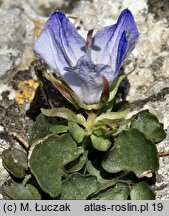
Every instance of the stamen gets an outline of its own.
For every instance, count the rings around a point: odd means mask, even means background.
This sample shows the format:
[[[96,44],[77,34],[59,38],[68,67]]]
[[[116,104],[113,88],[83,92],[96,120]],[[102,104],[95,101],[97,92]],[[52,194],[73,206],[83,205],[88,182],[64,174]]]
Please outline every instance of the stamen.
[[[89,30],[87,35],[86,44],[86,51],[87,55],[91,55],[91,49],[92,41],[92,37],[94,29],[90,30]]]

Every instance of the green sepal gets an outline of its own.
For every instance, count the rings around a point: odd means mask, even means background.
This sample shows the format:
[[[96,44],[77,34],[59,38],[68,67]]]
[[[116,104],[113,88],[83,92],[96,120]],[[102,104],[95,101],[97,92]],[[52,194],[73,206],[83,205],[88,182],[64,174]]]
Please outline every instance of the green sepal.
[[[68,122],[68,129],[69,133],[77,143],[81,143],[83,140],[86,134],[83,128],[81,127],[76,123],[72,122]]]
[[[108,102],[109,96],[110,95],[109,82],[106,77],[102,75],[103,85],[103,89],[100,100],[100,105],[103,104],[103,105]]]
[[[120,119],[122,120],[115,120],[111,122],[112,121],[108,121],[106,122],[105,120],[104,124],[96,125],[94,128],[94,134],[96,134],[98,136],[103,136],[107,138],[109,137],[116,136],[123,130],[128,129],[128,124],[125,119]]]
[[[83,115],[81,114],[77,114],[69,109],[67,108],[62,107],[58,108],[46,109],[42,108],[41,110],[43,114],[49,117],[58,117],[63,118],[76,123],[80,124],[84,126],[86,125],[86,121]]]
[[[59,124],[57,125],[56,125],[51,128],[50,129],[49,131],[55,134],[62,134],[67,132],[68,130],[68,126]]]
[[[104,113],[100,115],[97,117],[96,118],[94,122],[94,126],[107,124],[111,124],[116,122],[116,120],[120,120],[124,118],[128,113],[128,109],[125,109],[125,110],[117,112],[112,112]]]
[[[110,88],[110,92],[109,101],[112,101],[116,95],[118,91],[118,89],[123,79],[127,77],[127,75],[125,74],[122,75],[117,77],[113,82]]]
[[[110,148],[111,144],[111,141],[108,139],[103,138],[105,137],[98,137],[92,134],[90,137],[91,137],[91,141],[94,148],[100,151],[106,151]]]

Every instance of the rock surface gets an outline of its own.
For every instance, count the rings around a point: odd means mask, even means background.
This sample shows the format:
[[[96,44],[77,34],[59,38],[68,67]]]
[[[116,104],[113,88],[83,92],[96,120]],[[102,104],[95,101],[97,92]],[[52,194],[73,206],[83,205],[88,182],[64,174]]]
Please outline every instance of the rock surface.
[[[1,28],[0,31],[0,48],[1,46],[0,53],[0,77],[5,77],[7,72],[12,73],[12,70],[21,63],[21,57],[26,48],[31,47],[33,43],[34,39],[32,30],[34,26],[32,21],[31,21],[30,17],[33,12],[29,6],[25,2],[17,1],[11,1],[10,4],[5,3],[1,5],[0,12],[0,18],[1,16],[0,23]]]
[[[15,141],[8,137],[9,132],[17,132],[26,139],[28,138],[31,126],[33,121],[26,116],[27,111],[31,105],[26,103],[22,105],[18,105],[15,101],[15,96],[17,89],[18,81],[26,79],[35,78],[34,71],[32,65],[33,57],[31,51],[35,38],[35,28],[38,22],[34,22],[38,19],[44,21],[54,8],[62,10],[68,15],[84,37],[86,37],[86,33],[83,28],[89,16],[97,16],[99,24],[104,26],[114,23],[121,10],[127,7],[132,11],[139,28],[140,34],[140,40],[138,46],[125,62],[125,71],[130,72],[137,63],[135,71],[128,76],[130,87],[127,99],[131,104],[131,111],[143,109],[147,109],[156,114],[164,126],[168,134],[165,140],[157,146],[160,151],[169,150],[169,57],[169,28],[168,24],[169,16],[169,7],[167,7],[168,1],[148,0],[139,0],[136,5],[135,0],[106,0],[108,1],[100,0],[87,1],[79,0],[44,0],[30,0],[26,1],[18,0],[14,1],[10,0],[1,0],[0,15],[0,23],[1,27],[0,32],[0,76],[2,80],[0,84],[0,154],[4,148],[8,147],[10,143],[16,144]],[[157,199],[169,199],[169,156],[160,157],[160,168],[157,175],[157,181],[155,188],[157,195]],[[8,174],[3,168],[0,159],[0,185],[4,182]]]

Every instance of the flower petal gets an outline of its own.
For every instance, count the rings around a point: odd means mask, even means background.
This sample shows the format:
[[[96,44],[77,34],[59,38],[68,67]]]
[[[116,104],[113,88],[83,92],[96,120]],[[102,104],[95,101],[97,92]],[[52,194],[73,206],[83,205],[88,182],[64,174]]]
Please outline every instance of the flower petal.
[[[59,43],[54,37],[52,31],[49,29],[47,29],[43,31],[40,36],[36,41],[33,48],[34,53],[40,58],[44,60],[56,73],[58,76],[62,76],[63,75],[65,71],[62,69],[66,66],[69,67],[70,65],[70,64],[69,60],[63,51],[62,48]]]
[[[51,29],[51,30],[53,33],[55,38],[62,48],[66,54],[67,56],[71,61],[74,66],[75,66],[79,58],[85,54],[85,42],[84,38],[79,35],[75,27],[74,26],[64,14],[60,12],[54,12],[49,18],[47,21],[43,30],[44,31],[47,29]]]
[[[92,59],[94,63],[100,64],[100,63],[109,65],[112,67],[113,71],[115,71],[119,70],[123,60],[127,57],[137,44],[139,36],[138,30],[135,22],[131,12],[127,9],[123,10],[118,19],[117,23],[114,25],[108,26],[104,28],[101,30],[97,31],[93,39],[92,48]]]
[[[71,68],[66,67],[65,70],[66,72],[63,78],[75,93],[79,96],[81,100],[87,104],[94,104],[99,102],[103,89],[103,83],[102,76],[106,77],[106,78],[109,82],[110,86],[114,78],[114,75],[110,66],[104,65],[102,64],[96,65],[86,56],[80,58],[75,67]]]

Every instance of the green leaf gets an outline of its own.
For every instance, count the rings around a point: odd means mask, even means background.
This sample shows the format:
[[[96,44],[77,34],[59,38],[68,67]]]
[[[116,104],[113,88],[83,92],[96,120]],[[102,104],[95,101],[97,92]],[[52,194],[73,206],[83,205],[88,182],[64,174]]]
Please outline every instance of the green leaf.
[[[69,132],[70,134],[77,143],[81,143],[83,140],[86,134],[85,133],[84,129],[83,129],[77,124],[73,122],[68,122],[68,126]]]
[[[98,135],[96,136],[102,135],[106,137],[112,136],[112,134],[114,134],[118,131],[121,126],[122,125],[126,124],[126,120],[124,118],[127,114],[128,113],[128,109],[125,109],[125,110],[117,112],[110,112],[104,113],[100,115],[95,119],[94,124],[94,134]]]
[[[10,198],[16,200],[40,200],[41,198],[41,196],[36,188],[30,184],[28,184],[25,186],[21,184],[15,184],[12,186],[4,186],[2,187],[3,193],[4,193]]]
[[[49,131],[55,134],[59,134],[66,133],[68,130],[68,126],[64,125],[63,125],[57,124],[59,125],[56,125],[51,128],[50,129]]]
[[[91,194],[98,190],[100,185],[96,177],[92,176],[83,176],[79,174],[74,174],[70,176],[70,177],[63,181],[63,187],[61,195],[61,199],[68,200],[84,200],[88,198]]]
[[[147,184],[146,182],[141,182],[139,183],[134,185],[134,187],[132,189],[130,194],[131,200],[155,200],[155,195],[154,193]]]
[[[115,120],[123,119],[128,113],[128,109],[125,109],[125,110],[117,112],[110,112],[102,114],[96,118],[94,124],[97,125],[104,124],[105,122],[109,123],[108,122],[112,123],[114,121],[115,123]]]
[[[34,123],[31,131],[31,135],[29,141],[29,142],[31,145],[40,139],[41,139],[48,135],[49,134],[51,134],[50,129],[51,128],[57,123],[55,119],[50,117],[47,117],[42,114],[40,114],[36,119],[35,123]]]
[[[55,197],[59,195],[62,189],[62,185],[61,180],[62,176],[64,173],[64,166],[66,165],[77,158],[83,151],[82,147],[77,148],[76,144],[69,134],[65,134],[61,136],[55,135],[53,135],[44,140],[40,142],[31,149],[29,164],[31,171],[36,178],[40,186],[45,192],[50,194],[51,197]]]
[[[51,117],[58,117],[66,119],[70,121],[78,123],[85,126],[86,121],[84,117],[80,114],[77,114],[70,110],[70,109],[62,107],[58,107],[60,108],[44,109],[42,108],[41,110],[44,115]]]
[[[109,189],[104,192],[100,192],[100,193],[93,197],[92,198],[92,199],[99,200],[127,200],[129,196],[130,191],[129,187],[125,184],[121,183],[117,183],[113,188]]]
[[[158,170],[159,165],[158,154],[157,149],[153,142],[146,138],[146,137],[143,133],[138,130],[134,128],[133,129],[127,130],[120,133],[117,138],[115,142],[114,146],[105,156],[104,160],[102,161],[102,165],[105,170],[111,173],[116,173],[122,170],[126,170],[132,171],[139,177],[140,177],[145,173],[151,173],[157,170]]]
[[[116,120],[111,122],[109,121],[107,121],[99,125],[95,125],[94,130],[93,128],[93,133],[98,136],[102,136],[108,138],[108,137],[112,137],[112,135],[116,135],[115,136],[120,132],[122,131],[120,129],[124,130],[125,128],[126,130],[126,126],[124,129],[123,125],[125,124],[125,120]]]
[[[113,82],[110,88],[110,92],[109,101],[113,100],[115,96],[117,93],[119,87],[123,79],[126,78],[127,75],[123,74],[125,75],[122,75],[116,78]]]
[[[117,180],[118,179],[105,179],[101,176],[101,172],[103,172],[103,169],[99,170],[98,168],[94,167],[94,166],[91,161],[88,161],[86,167],[86,169],[90,175],[92,175],[96,176],[98,181],[99,181],[101,185],[100,189],[104,189],[113,185],[116,184]]]
[[[100,151],[107,151],[110,147],[111,145],[111,141],[108,139],[103,138],[105,137],[98,137],[92,134],[91,137],[92,144],[94,148]]]
[[[82,155],[78,156],[80,157],[74,161],[73,161],[69,164],[67,166],[67,170],[68,168],[67,172],[71,173],[76,172],[82,169],[85,164],[87,160],[87,158],[88,152],[86,151],[84,151]]]
[[[3,166],[12,174],[16,177],[19,178],[24,178],[26,170],[28,169],[28,162],[26,153],[23,151],[15,148],[13,149],[9,149],[5,150],[2,152]]]
[[[163,124],[159,122],[158,118],[155,115],[151,114],[148,110],[144,110],[135,115],[134,120],[133,119],[131,127],[136,128],[142,132],[151,140],[156,143],[161,142],[166,136],[166,134],[163,128]]]
[[[95,168],[90,160],[87,162],[86,169],[87,170],[89,174],[96,176],[98,181],[101,182],[105,180],[102,178],[100,173],[101,171]]]

